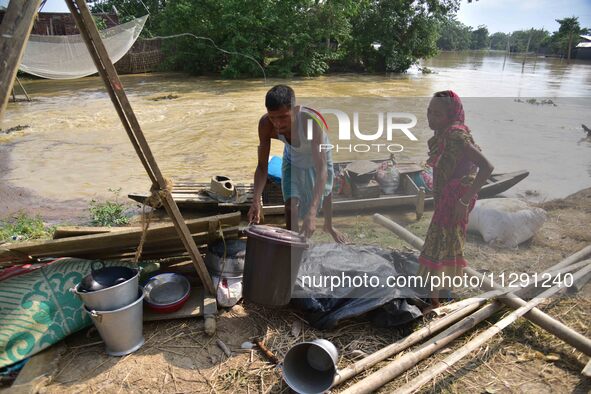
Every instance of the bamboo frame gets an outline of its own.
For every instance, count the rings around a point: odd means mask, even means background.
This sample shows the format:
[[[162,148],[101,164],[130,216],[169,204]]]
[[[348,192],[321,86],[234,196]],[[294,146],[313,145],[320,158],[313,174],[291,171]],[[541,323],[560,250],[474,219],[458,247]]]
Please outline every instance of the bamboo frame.
[[[177,206],[166,186],[166,181],[157,164],[127,97],[121,82],[104,46],[95,23],[86,4],[85,0],[66,0],[66,3],[72,14],[100,75],[104,82],[110,97],[134,148],[147,173],[160,196],[164,207],[171,218],[203,284],[208,293],[215,294],[213,283],[201,256]]]

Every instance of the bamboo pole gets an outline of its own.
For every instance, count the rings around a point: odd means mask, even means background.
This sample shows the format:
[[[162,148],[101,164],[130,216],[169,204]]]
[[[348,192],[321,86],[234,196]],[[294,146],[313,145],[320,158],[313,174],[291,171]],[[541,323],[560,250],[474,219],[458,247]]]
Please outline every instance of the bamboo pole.
[[[489,299],[508,293],[509,290],[495,290],[480,295],[437,308],[436,313],[452,313],[433,322],[405,338],[390,345],[339,371],[334,380],[332,388],[340,384],[363,371],[384,360],[431,336],[436,332],[456,322],[481,306]],[[551,270],[555,274],[559,274],[583,267],[587,266],[591,260],[585,260],[584,262],[576,264],[557,270]],[[532,283],[528,287],[524,287],[517,291],[517,293],[532,287]]]
[[[469,342],[443,360],[438,362],[422,373],[417,377],[402,387],[397,389],[395,393],[408,394],[414,392],[434,378],[445,371],[473,351],[479,348],[485,343],[534,307],[554,295],[567,289],[562,281],[559,284],[546,290],[537,297],[528,302],[523,306],[517,309]],[[591,272],[591,265],[582,268],[573,275],[574,279],[577,280],[584,277]]]
[[[23,92],[23,93],[25,96],[27,101],[30,102],[31,100],[31,99],[28,94],[26,90],[20,81],[18,77],[15,77],[16,81]]]
[[[504,59],[502,69],[502,71],[504,71],[507,57],[508,53],[510,53],[510,36],[508,36],[507,40],[507,44]]]
[[[530,290],[535,289],[534,283],[530,282],[527,286],[519,288],[518,290],[494,290],[479,296],[469,298],[436,308],[431,311],[437,314],[444,313],[449,313],[451,312],[472,304],[477,300],[486,295],[491,298],[507,294],[511,292],[520,296],[526,296]],[[591,263],[591,258],[562,268],[556,269],[552,268],[539,274],[539,276],[546,275],[550,275],[551,280],[553,280],[559,275],[585,267]],[[573,286],[577,285],[576,281]]]
[[[385,347],[360,360],[353,364],[339,371],[335,377],[332,387],[336,386],[378,363],[390,357],[431,336],[435,333],[467,316],[485,304],[491,295],[483,294],[482,297],[471,304],[465,305],[461,308],[448,315],[433,321],[408,336]]]
[[[9,2],[0,27],[0,120],[1,120],[9,98],[10,93],[13,88],[18,69],[34,22],[34,18],[42,0],[12,0]]]
[[[538,309],[534,307],[523,316],[533,323],[544,329],[585,354],[591,357],[591,339],[587,338],[574,330]],[[385,226],[392,231],[402,239],[421,251],[424,242],[420,238],[413,234],[403,227],[379,214],[374,214],[374,221]],[[591,245],[574,254],[551,268],[555,269],[563,267],[567,264],[573,264],[591,253]],[[506,290],[503,288],[490,282],[489,278],[469,267],[465,267],[463,271],[470,275],[478,277],[487,289]],[[522,307],[526,305],[527,302],[513,294],[508,297],[500,297],[499,300],[514,309]]]
[[[174,224],[178,234],[184,245],[206,290],[211,294],[216,294],[211,277],[185,223],[177,205],[167,187],[167,183],[157,164],[127,97],[117,73],[103,43],[85,0],[65,0],[74,18],[96,66],[98,71],[102,78],[115,108],[137,154],[160,197],[163,205]]]
[[[372,374],[343,391],[342,394],[363,393],[369,393],[381,387],[405,371],[412,367],[438,350],[442,348],[503,308],[502,303],[495,302],[486,306],[469,316],[458,322],[427,342],[417,349],[407,353],[398,358],[383,368]]]

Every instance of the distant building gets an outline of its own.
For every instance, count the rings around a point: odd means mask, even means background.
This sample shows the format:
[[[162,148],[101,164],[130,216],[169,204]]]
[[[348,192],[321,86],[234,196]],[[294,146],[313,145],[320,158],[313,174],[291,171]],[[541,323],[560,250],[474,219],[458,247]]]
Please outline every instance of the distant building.
[[[591,60],[591,36],[587,35],[581,35],[580,37],[582,40],[576,47],[574,51],[575,52],[574,57],[577,59],[587,60]]]

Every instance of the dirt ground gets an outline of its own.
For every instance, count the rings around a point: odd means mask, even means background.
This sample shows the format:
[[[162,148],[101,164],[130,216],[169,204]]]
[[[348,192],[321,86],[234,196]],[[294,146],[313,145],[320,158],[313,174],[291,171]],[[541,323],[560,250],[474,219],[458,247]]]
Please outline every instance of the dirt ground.
[[[301,341],[321,337],[332,341],[340,351],[339,367],[345,367],[362,355],[371,353],[403,337],[403,333],[397,330],[376,328],[361,319],[347,321],[332,330],[320,331],[311,328],[295,311],[288,309],[270,309],[246,303],[241,303],[231,309],[219,312],[216,336],[210,337],[204,334],[202,319],[193,319],[148,323],[144,325],[145,345],[136,353],[120,358],[106,356],[95,329],[87,329],[64,340],[62,354],[42,393],[93,393],[152,392],[156,393],[221,392],[289,392],[278,369],[257,350],[241,351],[241,343],[262,337],[267,347],[281,359],[290,346]],[[590,359],[524,319],[520,319],[482,347],[423,388],[422,392],[530,393],[534,392],[585,393],[591,391],[591,379],[583,377],[581,371]],[[470,265],[478,269],[487,269],[497,273],[514,271],[539,272],[591,243],[591,188],[566,198],[541,204],[548,211],[548,220],[534,238],[514,250],[496,249],[487,245],[477,236],[469,236],[466,253]],[[578,295],[555,299],[541,306],[543,310],[587,337],[591,337],[591,285],[588,284]],[[391,248],[407,248],[389,232],[373,222],[370,216],[336,218],[336,224],[358,243],[375,244]],[[393,391],[488,327],[509,311],[504,311],[457,340],[447,348],[417,365],[382,388],[380,392]],[[431,216],[429,212],[419,221],[414,220],[414,214],[392,216],[419,236],[424,236]],[[388,362],[383,362],[332,391],[339,392]],[[217,344],[217,339],[226,344],[232,352],[231,357],[226,356]],[[326,235],[315,236],[317,241],[327,241]]]

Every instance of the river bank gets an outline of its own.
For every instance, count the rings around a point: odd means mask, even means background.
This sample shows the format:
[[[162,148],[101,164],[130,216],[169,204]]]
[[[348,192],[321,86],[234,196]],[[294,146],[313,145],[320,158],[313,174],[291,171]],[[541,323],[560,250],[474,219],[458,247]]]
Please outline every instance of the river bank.
[[[339,367],[347,366],[363,353],[370,353],[405,336],[408,332],[377,328],[361,319],[348,320],[332,330],[318,331],[307,325],[294,309],[267,309],[243,301],[232,309],[219,311],[217,335],[213,338],[204,335],[202,319],[192,319],[145,323],[144,330],[146,344],[137,352],[123,358],[106,357],[96,331],[88,329],[69,337],[56,347],[59,356],[42,392],[46,393],[115,392],[253,392],[286,392],[287,388],[279,373],[262,354],[238,351],[242,342],[263,337],[269,349],[281,359],[290,345],[302,340],[320,337],[333,341],[341,352]],[[591,382],[579,374],[589,358],[522,318],[497,336],[478,352],[452,368],[450,372],[424,388],[422,392],[473,392],[506,393],[552,392],[560,393],[587,392],[591,389]],[[482,242],[479,236],[469,235],[465,254],[472,267],[496,272],[539,272],[591,243],[588,225],[591,221],[591,187],[567,197],[539,204],[548,212],[548,220],[533,238],[516,249],[496,249]],[[591,336],[591,285],[587,285],[578,295],[556,298],[542,305],[541,309],[587,337]],[[336,217],[336,225],[358,244],[371,244],[389,248],[405,249],[405,245],[387,230],[371,221],[368,216]],[[382,388],[380,392],[393,391],[491,325],[486,321],[469,334],[455,341],[441,352],[418,365]],[[395,219],[417,235],[424,237],[432,213],[428,212],[417,222],[412,214],[398,214]],[[386,363],[381,363],[369,371],[333,391],[337,393]],[[234,352],[228,358],[215,343],[218,338]],[[329,238],[320,231],[314,238],[314,242],[324,242]],[[301,326],[301,332],[294,336],[292,332],[295,325]]]

